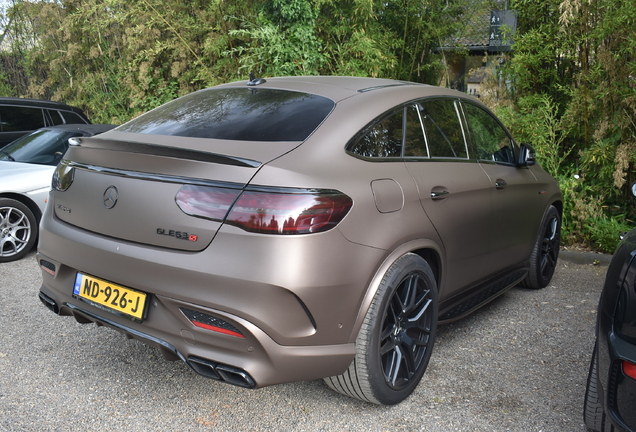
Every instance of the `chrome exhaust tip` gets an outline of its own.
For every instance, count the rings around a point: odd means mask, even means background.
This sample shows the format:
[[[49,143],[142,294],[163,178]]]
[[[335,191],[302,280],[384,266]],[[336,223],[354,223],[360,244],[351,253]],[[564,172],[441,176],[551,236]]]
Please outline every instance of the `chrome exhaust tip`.
[[[188,357],[188,363],[193,370],[202,376],[237,386],[247,388],[255,388],[256,384],[250,375],[244,370],[234,367],[213,362],[209,360],[203,359],[196,357]]]

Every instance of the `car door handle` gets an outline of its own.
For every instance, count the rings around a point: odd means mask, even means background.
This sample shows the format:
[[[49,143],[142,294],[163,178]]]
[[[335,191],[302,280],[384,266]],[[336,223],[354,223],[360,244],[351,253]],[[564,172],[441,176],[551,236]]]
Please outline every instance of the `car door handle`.
[[[495,185],[496,189],[500,190],[503,189],[508,185],[506,181],[502,179],[498,179],[495,181]]]
[[[446,198],[450,193],[448,190],[444,190],[440,191],[431,191],[431,198],[434,200],[438,200]]]

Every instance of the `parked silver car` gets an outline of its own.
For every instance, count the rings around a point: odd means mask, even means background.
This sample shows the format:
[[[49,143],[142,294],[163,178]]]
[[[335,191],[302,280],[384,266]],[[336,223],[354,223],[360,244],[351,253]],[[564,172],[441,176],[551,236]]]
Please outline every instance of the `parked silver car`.
[[[68,147],[68,139],[73,137],[90,136],[114,128],[114,125],[73,124],[43,128],[22,137],[0,150],[0,263],[20,259],[31,250],[37,240],[39,222],[49,195],[52,175],[56,166],[62,159],[64,153]]]
[[[39,299],[56,314],[74,316],[78,322],[105,325],[158,347],[168,360],[182,360],[203,376],[250,388],[323,377],[334,390],[372,403],[395,404],[407,397],[418,384],[429,362],[438,323],[459,319],[519,283],[538,289],[549,284],[558,258],[562,199],[557,182],[536,164],[531,147],[517,144],[499,121],[480,101],[453,90],[399,81],[348,77],[290,77],[226,84],[183,96],[98,137],[78,139],[55,171],[50,201],[44,216],[37,259],[44,273]]]

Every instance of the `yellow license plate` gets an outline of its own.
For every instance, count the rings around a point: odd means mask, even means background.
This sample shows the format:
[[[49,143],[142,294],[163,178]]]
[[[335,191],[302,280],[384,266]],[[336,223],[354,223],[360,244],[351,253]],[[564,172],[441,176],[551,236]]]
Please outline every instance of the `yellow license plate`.
[[[126,316],[132,318],[136,321],[141,322],[143,318],[147,294],[87,275],[78,272],[76,278],[73,292],[74,296],[85,300],[104,310]]]

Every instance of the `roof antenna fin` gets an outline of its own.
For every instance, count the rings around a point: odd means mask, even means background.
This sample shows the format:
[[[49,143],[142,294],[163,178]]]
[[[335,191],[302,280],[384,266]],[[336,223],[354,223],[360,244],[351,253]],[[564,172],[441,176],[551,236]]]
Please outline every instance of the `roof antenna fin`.
[[[256,86],[262,84],[266,82],[266,80],[262,78],[257,78],[252,71],[251,73],[250,71],[249,79],[251,80],[246,84],[249,86]]]

